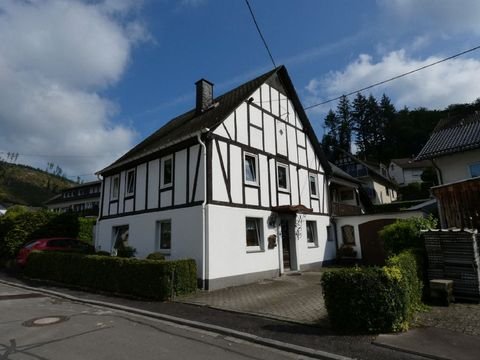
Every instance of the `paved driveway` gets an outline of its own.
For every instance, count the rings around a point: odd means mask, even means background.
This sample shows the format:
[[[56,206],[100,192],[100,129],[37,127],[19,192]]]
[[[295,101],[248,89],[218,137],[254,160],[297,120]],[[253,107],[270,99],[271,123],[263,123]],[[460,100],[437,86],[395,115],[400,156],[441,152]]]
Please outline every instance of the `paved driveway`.
[[[207,306],[218,309],[246,313],[299,323],[324,326],[328,326],[327,313],[324,304],[320,282],[322,272],[305,272],[301,273],[295,273],[278,278],[265,280],[251,284],[223,289],[209,292],[199,291],[195,294],[176,299],[177,301],[192,304]]]

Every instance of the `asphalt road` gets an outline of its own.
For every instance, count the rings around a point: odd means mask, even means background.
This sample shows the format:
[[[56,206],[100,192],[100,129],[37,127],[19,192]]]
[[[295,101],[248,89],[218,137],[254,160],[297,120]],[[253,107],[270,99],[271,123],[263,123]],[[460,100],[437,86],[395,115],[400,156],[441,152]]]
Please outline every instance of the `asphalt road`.
[[[0,284],[0,360],[31,359],[70,359],[215,359],[306,359],[308,358],[205,331],[103,308],[71,302]]]

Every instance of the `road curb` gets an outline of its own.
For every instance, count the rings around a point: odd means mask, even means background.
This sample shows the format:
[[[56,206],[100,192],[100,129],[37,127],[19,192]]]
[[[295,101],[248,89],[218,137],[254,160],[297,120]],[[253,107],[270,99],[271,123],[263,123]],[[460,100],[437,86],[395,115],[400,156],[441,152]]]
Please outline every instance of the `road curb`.
[[[96,300],[84,299],[70,295],[65,294],[61,292],[39,288],[0,279],[0,283],[10,286],[38,292],[65,299],[81,303],[105,307],[169,322],[203,330],[209,331],[266,346],[289,352],[324,360],[355,360],[352,358],[343,356],[323,351],[286,343],[271,339],[261,337],[247,333],[219,326],[181,318],[169,315],[157,313],[127,306]]]

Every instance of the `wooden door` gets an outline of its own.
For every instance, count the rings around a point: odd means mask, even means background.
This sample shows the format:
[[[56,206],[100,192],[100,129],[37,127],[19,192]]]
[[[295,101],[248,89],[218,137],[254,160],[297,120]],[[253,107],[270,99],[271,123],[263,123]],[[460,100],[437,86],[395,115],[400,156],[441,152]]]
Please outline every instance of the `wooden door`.
[[[385,265],[386,255],[383,242],[380,238],[378,233],[385,226],[395,222],[397,219],[379,219],[377,220],[373,220],[359,225],[359,232],[362,255],[362,262],[366,265],[376,265],[381,266]]]

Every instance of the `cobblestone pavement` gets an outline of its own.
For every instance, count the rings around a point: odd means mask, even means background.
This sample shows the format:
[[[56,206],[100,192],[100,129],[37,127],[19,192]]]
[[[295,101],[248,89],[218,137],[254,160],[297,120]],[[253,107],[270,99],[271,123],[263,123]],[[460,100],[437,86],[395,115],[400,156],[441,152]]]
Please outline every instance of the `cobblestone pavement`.
[[[208,292],[200,291],[193,295],[176,299],[177,301],[191,304],[202,305],[224,310],[246,313],[305,324],[311,324],[323,326],[328,326],[327,313],[324,304],[320,282],[322,272],[304,272],[283,276],[279,278],[264,280],[256,283]]]
[[[417,314],[418,318],[416,319],[415,326],[422,327],[433,327],[447,329],[453,331],[462,333],[467,335],[480,336],[480,304],[455,303],[447,307],[434,306],[425,312],[421,312]]]

